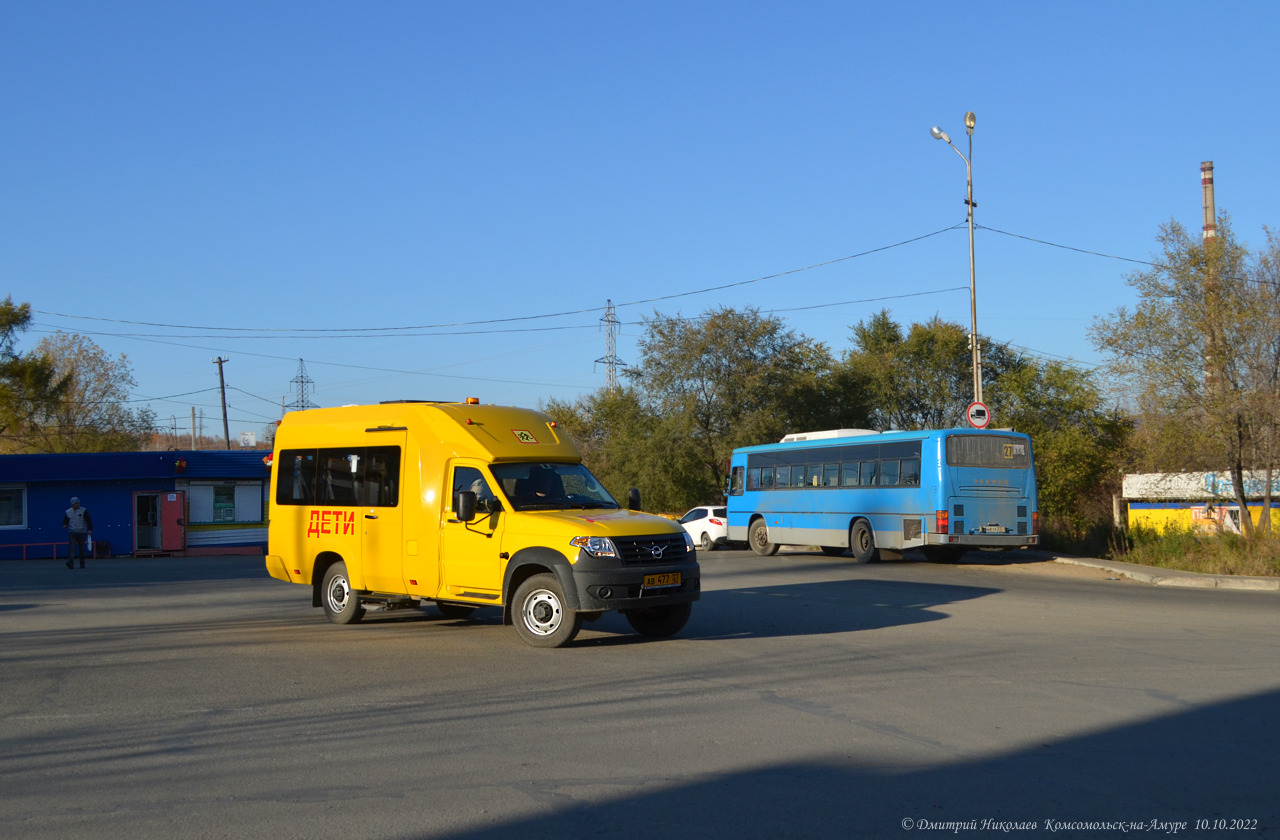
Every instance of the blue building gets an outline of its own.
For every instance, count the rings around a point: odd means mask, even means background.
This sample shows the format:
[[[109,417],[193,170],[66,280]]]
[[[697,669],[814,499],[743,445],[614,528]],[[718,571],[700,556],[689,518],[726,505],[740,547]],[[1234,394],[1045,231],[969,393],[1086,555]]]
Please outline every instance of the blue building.
[[[20,455],[0,455],[0,559],[67,557],[67,532],[60,526],[72,496],[78,497],[93,519],[94,552],[97,556],[231,554],[264,552],[267,539],[266,506],[269,478],[268,450],[186,451]]]

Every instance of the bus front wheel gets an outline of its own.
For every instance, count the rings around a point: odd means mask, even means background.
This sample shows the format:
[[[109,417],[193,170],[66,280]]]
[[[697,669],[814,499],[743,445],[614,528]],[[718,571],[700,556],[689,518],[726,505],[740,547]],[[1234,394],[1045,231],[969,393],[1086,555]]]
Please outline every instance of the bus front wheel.
[[[749,542],[752,549],[756,554],[763,556],[771,556],[777,553],[779,546],[769,541],[769,537],[767,527],[763,519],[757,519],[751,525],[749,531]]]
[[[855,563],[863,564],[875,561],[878,557],[873,532],[867,520],[859,520],[851,526],[849,542],[850,546],[850,552]]]

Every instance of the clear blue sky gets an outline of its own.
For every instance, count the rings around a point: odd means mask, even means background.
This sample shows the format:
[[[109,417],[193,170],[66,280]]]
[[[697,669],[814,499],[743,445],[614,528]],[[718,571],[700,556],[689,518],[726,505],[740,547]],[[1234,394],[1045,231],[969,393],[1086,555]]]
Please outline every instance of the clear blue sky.
[[[794,330],[844,352],[853,325],[886,306],[904,325],[936,316],[965,324],[969,317],[967,236],[962,227],[915,243],[777,278],[746,282],[881,248],[964,223],[964,161],[928,132],[937,123],[967,152],[962,114],[975,111],[974,178],[978,225],[1133,260],[1151,257],[1159,225],[1174,217],[1195,232],[1201,225],[1200,161],[1215,161],[1218,210],[1230,212],[1240,239],[1259,245],[1264,225],[1280,226],[1280,111],[1276,107],[1276,3],[721,3],[720,2],[6,3],[0,6],[0,291],[39,311],[19,349],[56,330],[81,333],[133,365],[137,398],[186,430],[192,405],[205,412],[207,433],[222,431],[214,356],[226,356],[232,438],[276,420],[302,357],[321,406],[401,398],[462,399],[528,406],[590,392],[605,384],[603,307],[611,299],[623,324],[616,355],[633,363],[645,314],[697,315],[717,304],[778,312]],[[1123,278],[1137,265],[978,230],[976,247],[979,331],[1046,356],[1099,363],[1087,337],[1091,319],[1133,301]]]

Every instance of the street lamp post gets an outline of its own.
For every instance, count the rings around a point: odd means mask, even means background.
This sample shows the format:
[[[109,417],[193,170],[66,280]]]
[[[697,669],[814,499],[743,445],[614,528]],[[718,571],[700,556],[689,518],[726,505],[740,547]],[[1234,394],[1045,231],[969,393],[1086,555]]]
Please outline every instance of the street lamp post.
[[[937,126],[931,128],[930,133],[936,139],[944,140],[965,161],[967,176],[967,194],[966,198],[969,242],[971,317],[971,326],[970,341],[972,357],[974,402],[983,403],[981,350],[978,339],[976,308],[976,278],[974,254],[974,211],[972,171],[971,161],[972,155],[972,138],[976,120],[973,112],[967,112],[964,119],[969,141],[969,157],[965,156],[959,149],[955,147],[947,133]]]

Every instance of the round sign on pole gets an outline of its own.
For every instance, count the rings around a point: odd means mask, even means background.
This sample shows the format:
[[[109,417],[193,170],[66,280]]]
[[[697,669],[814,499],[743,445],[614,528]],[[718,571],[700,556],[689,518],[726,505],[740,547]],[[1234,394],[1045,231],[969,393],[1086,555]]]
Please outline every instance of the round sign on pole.
[[[967,419],[971,426],[980,429],[986,428],[990,421],[990,413],[986,405],[981,402],[973,402],[968,406],[967,413]]]

